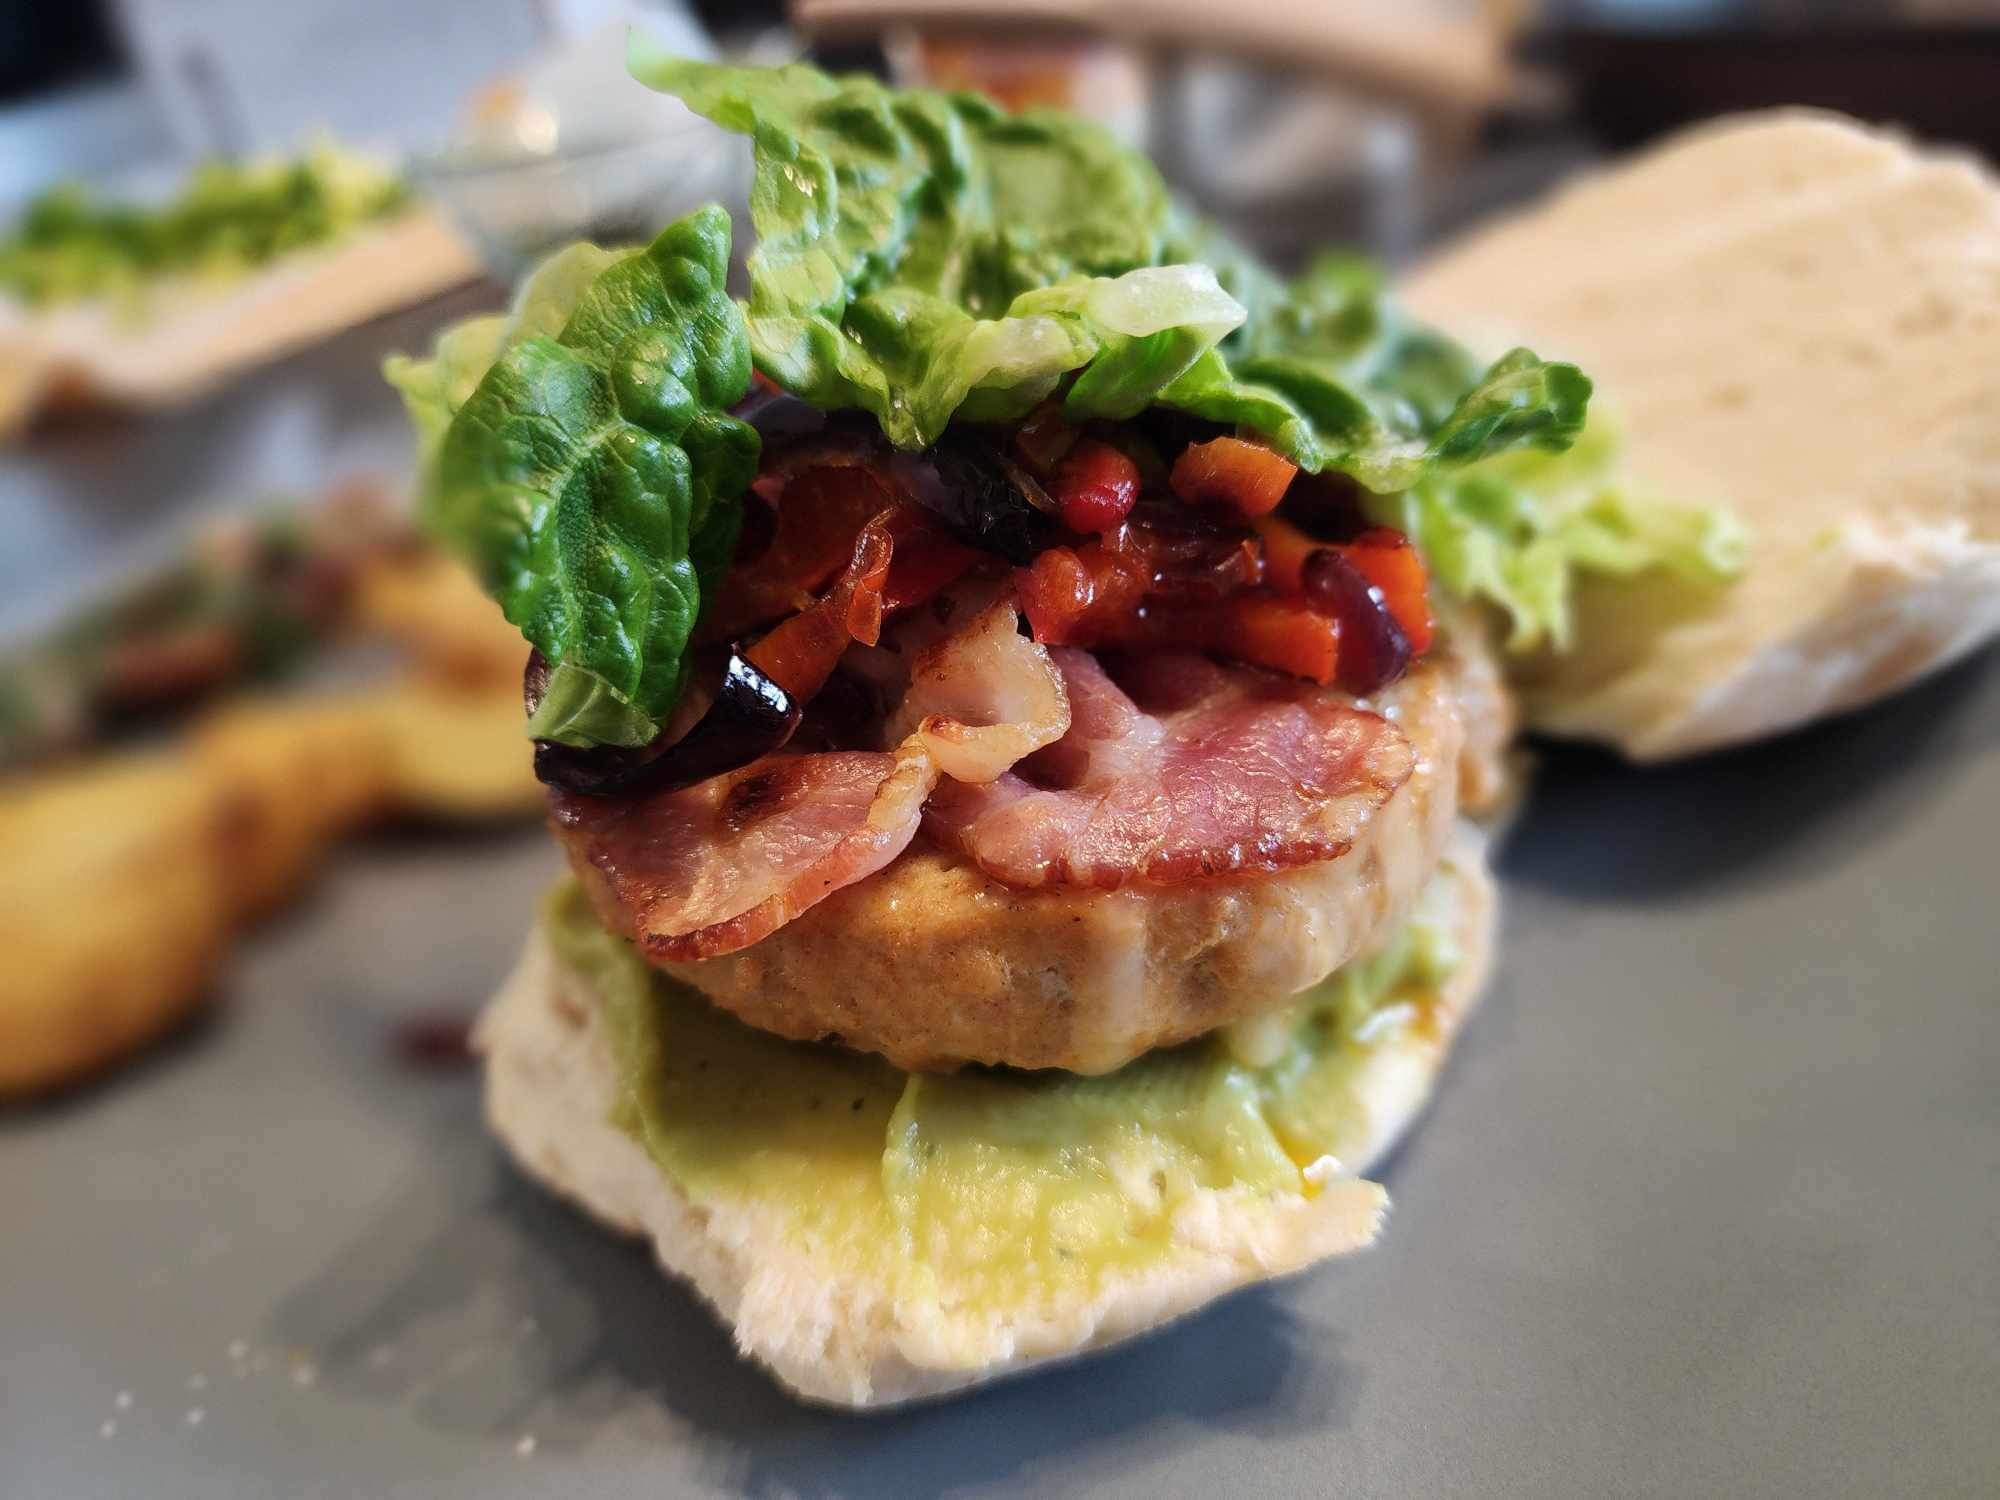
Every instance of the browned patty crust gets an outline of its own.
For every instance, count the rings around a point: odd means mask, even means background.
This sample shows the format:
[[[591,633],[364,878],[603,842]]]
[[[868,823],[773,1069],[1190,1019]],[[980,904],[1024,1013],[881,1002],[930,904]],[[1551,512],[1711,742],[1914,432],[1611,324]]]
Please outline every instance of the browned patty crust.
[[[1462,631],[1377,700],[1408,736],[1416,752],[1416,768],[1340,858],[1277,873],[1116,890],[1019,889],[991,880],[962,857],[922,838],[879,873],[834,894],[762,941],[734,955],[660,966],[753,1026],[799,1040],[832,1038],[910,1069],[943,1071],[968,1062],[1101,1073],[1142,1054],[1277,1006],[1364,951],[1397,923],[1436,866],[1460,802],[1461,776],[1471,788],[1495,779],[1490,767],[1464,765],[1468,717],[1495,712],[1493,677],[1472,631]]]

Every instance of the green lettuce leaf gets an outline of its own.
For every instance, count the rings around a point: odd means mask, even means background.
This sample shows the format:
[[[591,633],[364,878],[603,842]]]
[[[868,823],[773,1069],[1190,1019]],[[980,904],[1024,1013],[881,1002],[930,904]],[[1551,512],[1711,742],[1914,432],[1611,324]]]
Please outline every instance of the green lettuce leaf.
[[[1400,490],[1431,471],[1525,444],[1560,449],[1580,427],[1590,385],[1578,370],[1516,351],[1484,372],[1453,344],[1399,317],[1365,261],[1327,257],[1291,285],[1278,281],[1213,228],[1176,210],[1151,164],[1090,123],[1048,111],[1009,117],[976,96],[890,89],[867,77],[835,79],[804,65],[762,70],[676,58],[637,36],[628,62],[636,77],[755,143],[748,325],[757,366],[779,385],[824,409],[857,408],[874,414],[892,443],[918,448],[934,440],[954,416],[995,421],[1022,415],[1073,375],[1064,400],[1072,417],[1125,417],[1158,402],[1257,431],[1306,470],[1343,469],[1372,490]]]
[[[297,157],[244,162],[217,158],[197,165],[173,199],[154,205],[104,200],[82,181],[59,182],[29,203],[12,232],[0,237],[0,293],[31,307],[90,299],[104,300],[138,315],[152,311],[152,292],[170,278],[228,281],[293,252],[339,239],[359,227],[401,212],[410,200],[406,182],[382,164],[322,141]]]
[[[912,449],[933,442],[961,407],[984,420],[1023,415],[1073,371],[1084,371],[1079,410],[1137,412],[1243,316],[1203,266],[1160,267],[1175,212],[1152,165],[1094,124],[1050,111],[1011,117],[977,96],[890,89],[867,77],[833,78],[803,64],[768,70],[712,64],[667,55],[636,34],[630,62],[634,75],[756,143],[751,211],[759,242],[749,258],[748,324],[757,365],[775,382],[819,407],[868,410],[893,442]]]
[[[1720,511],[1679,505],[1635,487],[1622,472],[1622,443],[1615,422],[1590,412],[1591,383],[1572,365],[1546,362],[1518,348],[1485,368],[1460,344],[1410,318],[1389,296],[1380,269],[1353,256],[1326,255],[1290,284],[1238,282],[1253,303],[1252,315],[1213,358],[1200,362],[1163,398],[1211,417],[1256,428],[1303,467],[1344,469],[1372,493],[1366,503],[1377,520],[1412,535],[1445,592],[1496,606],[1508,620],[1513,648],[1568,647],[1573,627],[1570,592],[1580,572],[1622,577],[1664,567],[1694,585],[1713,585],[1741,572],[1747,543],[1740,526]]]
[[[450,423],[503,350],[531,335],[557,336],[591,283],[600,273],[630,253],[578,242],[550,255],[523,281],[508,312],[465,319],[441,332],[427,360],[392,354],[384,363],[383,376],[400,392],[417,438],[419,494],[426,497],[435,491],[437,456]]]
[[[739,497],[754,474],[760,448],[754,430],[726,413],[750,384],[750,357],[742,314],[725,292],[730,227],[725,211],[710,206],[672,225],[644,250],[619,253],[576,246],[539,273],[506,321],[447,333],[429,362],[406,362],[393,373],[429,443],[423,511],[430,527],[472,563],[488,590],[554,668],[533,733],[572,744],[638,745],[649,741],[681,692],[687,646],[704,596],[730,555],[740,520]]]
[[[1359,257],[1325,254],[1291,284],[1258,275],[1213,232],[1204,240],[1209,252],[1222,255],[1254,310],[1227,345],[1199,361],[1161,396],[1163,401],[1204,417],[1253,429],[1308,472],[1339,469],[1378,494],[1399,491],[1432,473],[1522,446],[1560,452],[1583,426],[1592,385],[1574,365],[1543,361],[1526,349],[1516,349],[1484,368],[1456,342],[1414,321],[1389,297],[1379,267]]]
[[[1726,509],[1675,504],[1634,484],[1623,468],[1621,435],[1615,422],[1600,410],[1567,452],[1555,453],[1526,450],[1498,455],[1454,472],[1430,476],[1399,495],[1374,495],[1366,502],[1376,520],[1402,530],[1416,542],[1434,577],[1450,594],[1496,606],[1509,621],[1509,648],[1524,651],[1547,645],[1562,651],[1572,645],[1572,589],[1579,572],[1622,578],[1662,568],[1693,587],[1713,587],[1737,577],[1746,565],[1750,537]]]
[[[1053,393],[1064,377],[1075,373],[1065,404],[1075,418],[1134,416],[1241,320],[1242,312],[1205,267],[1171,266],[1135,270],[1115,278],[1077,278],[1021,294],[998,319],[980,319],[932,294],[896,287],[865,297],[851,308],[847,344],[864,355],[881,382],[860,403],[877,416],[890,440],[909,447],[933,442],[955,415],[988,422],[1020,418]]]

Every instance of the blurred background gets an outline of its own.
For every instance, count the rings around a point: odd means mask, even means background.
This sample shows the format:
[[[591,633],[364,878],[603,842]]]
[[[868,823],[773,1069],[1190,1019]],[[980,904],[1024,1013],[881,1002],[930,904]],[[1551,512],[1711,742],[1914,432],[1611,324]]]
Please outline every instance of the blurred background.
[[[465,254],[427,240],[375,289],[338,286],[339,315],[296,326],[296,308],[247,302],[170,341],[143,336],[169,322],[186,278],[153,293],[39,294],[0,259],[0,497],[10,528],[0,567],[0,639],[46,623],[83,589],[132,565],[178,522],[365,471],[396,479],[409,451],[394,396],[374,374],[381,354],[422,346],[432,327],[503,298],[505,285],[538,251],[579,234],[636,234],[701,199],[739,194],[745,165],[736,145],[623,77],[619,47],[627,25],[645,25],[686,50],[775,60],[796,54],[911,81],[983,87],[1009,103],[1058,103],[1094,114],[1152,149],[1181,193],[1281,264],[1334,240],[1401,262],[1430,240],[1603,154],[1709,114],[1779,102],[1824,104],[1991,151],[2000,146],[2000,2],[1981,0],[1242,0],[1036,0],[1016,4],[621,0],[107,0],[0,0],[0,223],[15,226],[54,184],[83,184],[107,202],[162,203],[183,189],[198,161],[361,152],[442,220]],[[22,327],[22,303],[42,297],[42,324],[88,322],[75,304],[117,302],[119,316],[43,334],[68,357],[53,360]],[[206,276],[209,299],[243,284]]]
[[[227,804],[191,804],[232,831],[217,881],[257,887],[214,897],[214,940],[277,900],[336,835],[368,823],[531,820],[538,802],[517,734],[519,640],[406,522],[412,436],[380,364],[469,313],[501,306],[525,266],[569,239],[637,239],[703,200],[743,197],[748,150],[624,74],[624,37],[638,26],[685,53],[772,62],[799,56],[908,83],[984,89],[1008,106],[1053,104],[1088,113],[1153,153],[1178,193],[1282,267],[1331,242],[1404,264],[1431,243],[1603,156],[1714,114],[1781,103],[1826,105],[1994,155],[2000,144],[2000,0],[1028,0],[710,0],[70,0],[0,0],[0,799],[0,906],[26,911],[50,822],[29,816],[46,779],[112,748],[195,745],[175,786],[229,784]],[[72,992],[93,972],[76,953],[50,953],[45,993]],[[304,681],[314,692],[243,711],[218,711],[248,689]],[[127,828],[114,857],[135,870],[160,853]],[[179,990],[197,990],[209,960],[192,953]],[[157,809],[173,799],[140,782],[127,795]],[[348,686],[388,674],[393,695]]]

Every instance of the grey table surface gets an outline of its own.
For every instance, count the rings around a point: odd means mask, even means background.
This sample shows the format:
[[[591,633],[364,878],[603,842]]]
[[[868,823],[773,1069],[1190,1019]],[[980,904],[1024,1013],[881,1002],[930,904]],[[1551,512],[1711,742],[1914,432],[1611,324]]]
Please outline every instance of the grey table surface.
[[[897,1495],[1083,1492],[1142,1495],[1990,1495],[2000,1490],[2000,945],[1992,851],[2000,800],[2000,660],[1991,653],[1875,711],[1747,752],[1645,773],[1586,752],[1554,751],[1501,862],[1507,905],[1503,964],[1426,1117],[1385,1170],[1396,1205],[1383,1242],[1363,1255],[1236,1299],[1108,1357],[928,1410],[865,1420],[800,1409],[735,1359],[726,1337],[633,1246],[609,1238],[514,1175],[481,1129],[474,1074],[414,1067],[393,1042],[407,1020],[468,1012],[501,977],[556,854],[538,831],[452,841],[394,838],[348,850],[300,907],[246,944],[209,1021],[128,1074],[45,1107],[0,1116],[0,1497]],[[353,462],[397,462],[400,431],[372,364],[450,308],[364,329],[170,420],[59,432],[0,470],[0,499],[16,528],[0,585],[18,609],[246,483],[306,483]]]

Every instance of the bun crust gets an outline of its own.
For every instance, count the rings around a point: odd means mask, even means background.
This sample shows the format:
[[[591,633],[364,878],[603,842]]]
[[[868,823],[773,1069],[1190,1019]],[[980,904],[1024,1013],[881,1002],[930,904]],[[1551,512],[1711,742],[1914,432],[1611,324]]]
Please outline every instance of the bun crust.
[[[1403,289],[1416,312],[1499,347],[1517,340],[1584,365],[1627,428],[1632,472],[1650,490],[1693,503],[1727,503],[1753,531],[1748,575],[1702,598],[1663,579],[1584,588],[1574,653],[1531,660],[1517,679],[1529,723],[1550,732],[1609,741],[1648,761],[1754,740],[1874,700],[1968,653],[2000,631],[2000,183],[1970,161],[1918,151],[1899,137],[1826,114],[1785,110],[1707,124],[1471,237],[1421,268]]]
[[[560,967],[539,931],[479,1026],[489,1121],[524,1170],[617,1231],[648,1238],[664,1271],[688,1282],[732,1330],[737,1347],[804,1400],[849,1408],[882,1408],[934,1397],[1003,1375],[1089,1351],[1158,1327],[1240,1287],[1286,1274],[1373,1241],[1387,1200],[1380,1186],[1352,1177],[1332,1178],[1315,1196],[1294,1195],[1248,1205],[1241,1198],[1196,1200],[1175,1230],[1185,1252],[1172,1265],[1111,1279],[1098,1296],[1068,1305],[1017,1309],[1001,1323],[977,1363],[941,1364],[936,1340],[875,1279],[831,1267],[804,1245],[786,1215],[754,1200],[691,1202],[610,1119],[615,1090],[613,1065],[585,979]],[[1370,1123],[1364,1159],[1347,1165],[1360,1171],[1386,1151],[1422,1106],[1455,1031],[1479,996],[1490,962],[1495,920],[1494,892],[1477,835],[1466,829],[1452,856],[1461,877],[1464,961],[1444,987],[1430,1023],[1378,1044],[1354,1079],[1355,1110]]]

